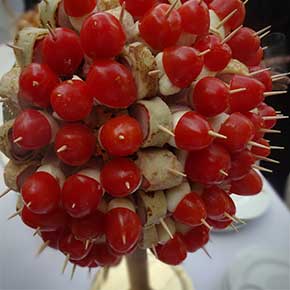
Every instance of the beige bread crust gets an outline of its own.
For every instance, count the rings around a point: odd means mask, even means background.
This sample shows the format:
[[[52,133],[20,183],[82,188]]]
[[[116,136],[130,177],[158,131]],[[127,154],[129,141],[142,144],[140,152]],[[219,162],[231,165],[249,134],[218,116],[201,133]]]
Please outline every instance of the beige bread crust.
[[[121,5],[120,4],[119,0],[98,0],[97,6],[100,11],[104,11],[112,9],[117,7]]]
[[[159,242],[157,230],[155,225],[152,225],[152,226],[145,228],[144,227],[141,234],[141,238],[138,245],[140,249],[148,249],[155,245]]]
[[[61,0],[51,0],[47,1],[41,1],[39,4],[40,20],[44,28],[47,24],[48,22],[53,28],[57,27],[57,11],[59,7]]]
[[[226,74],[234,74],[245,75],[249,75],[249,70],[247,66],[236,59],[231,59],[231,60],[225,69],[219,73],[219,75]]]

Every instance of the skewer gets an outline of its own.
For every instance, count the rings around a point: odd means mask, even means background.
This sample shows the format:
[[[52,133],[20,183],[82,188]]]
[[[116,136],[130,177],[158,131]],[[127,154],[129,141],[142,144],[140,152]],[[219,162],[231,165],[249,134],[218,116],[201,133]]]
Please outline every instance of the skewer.
[[[6,43],[6,46],[13,49],[23,53],[24,49],[21,47],[17,46],[13,44]]]
[[[256,169],[260,171],[271,173],[273,173],[273,170],[271,170],[267,168],[260,166],[256,164],[253,164],[252,167],[254,169]]]
[[[1,192],[0,199],[9,193],[9,192],[13,189],[10,188],[6,189],[2,194]]]
[[[235,217],[230,215],[230,214],[226,212],[225,211],[224,216],[236,223],[240,223],[239,222]]]
[[[213,34],[219,34],[219,32],[216,28],[210,27],[209,32]]]
[[[277,115],[275,116],[265,116],[261,118],[264,120],[276,120],[289,119],[289,116]]]
[[[212,259],[212,257],[204,246],[201,248],[206,255],[211,259]]]
[[[126,235],[124,234],[122,234],[122,241],[125,246],[127,242],[126,238]]]
[[[50,22],[48,21],[46,25],[47,29],[48,29],[50,34],[55,42],[56,38],[56,35],[52,27]]]
[[[62,269],[61,273],[64,274],[65,271],[70,258],[70,254],[67,254],[65,258],[65,259]]]
[[[223,175],[227,177],[229,176],[228,173],[223,170],[218,171]]]
[[[166,13],[165,16],[166,19],[169,17],[173,10],[176,6],[178,4],[179,0],[177,0],[173,3],[172,3],[170,7]]]
[[[37,234],[40,234],[40,227],[37,227],[35,230],[35,232],[33,234],[34,238]]]
[[[229,93],[232,94],[233,94],[245,91],[248,89],[246,88],[237,88],[239,89],[230,90]]]
[[[282,90],[284,91],[279,91],[265,92],[264,95],[265,97],[278,95],[283,94],[285,94],[289,91],[286,90]]]
[[[168,168],[168,171],[176,175],[177,175],[181,176],[185,178],[188,176],[186,174],[177,170],[170,168]]]
[[[249,0],[245,0],[243,3],[245,6],[247,4]]]
[[[257,36],[262,34],[266,31],[270,29],[271,29],[272,26],[270,25],[256,32],[255,35],[257,35]]]
[[[265,34],[259,35],[260,40],[261,40],[265,37],[271,33],[271,31],[268,31],[264,33]]]
[[[126,6],[126,2],[125,0],[122,4],[119,18],[120,23],[123,24],[123,20],[125,12]]]
[[[212,50],[208,49],[204,51],[203,51],[198,54],[199,58],[201,56],[203,56],[207,54]]]
[[[276,130],[263,128],[259,130],[260,132],[267,133],[281,134],[281,131],[280,130]]]
[[[160,220],[160,223],[164,229],[170,237],[172,240],[174,238],[168,226],[162,217]]]
[[[240,26],[234,30],[227,36],[223,39],[222,44],[226,43],[226,42],[232,38],[243,26],[242,24],[241,26]]]
[[[211,130],[209,131],[208,132],[208,133],[210,136],[222,139],[227,139],[227,136],[220,134],[212,130]]]
[[[176,135],[167,128],[161,125],[158,125],[158,128],[162,131],[172,136],[172,137],[176,137],[174,136]]]
[[[73,279],[77,266],[76,264],[73,264],[72,271],[71,273],[70,280],[74,280]]]
[[[90,242],[90,240],[86,240],[85,247],[85,249],[88,249]]]
[[[223,18],[220,22],[216,27],[216,29],[218,29],[228,21],[238,10],[239,9],[234,9],[233,11]]]
[[[273,80],[277,78],[278,78],[290,75],[290,72],[286,72],[288,73],[282,73],[274,75],[271,77],[272,79]]]
[[[260,73],[267,71],[270,71],[271,69],[271,67],[266,68],[262,69],[261,69],[250,73],[249,76],[253,76]]]
[[[158,77],[161,71],[159,70],[151,70],[153,71],[149,71],[148,74],[149,76],[153,76],[158,75]]]
[[[268,49],[270,47],[266,46],[263,46],[265,47],[262,47],[263,52],[264,51]]]
[[[20,215],[20,214],[22,210],[22,209],[23,208],[19,209],[14,213],[8,217],[8,220],[10,220],[19,215]]]
[[[270,163],[280,164],[280,161],[279,161],[269,158],[262,156],[256,155],[254,155],[252,156],[263,161],[272,162]]]
[[[249,145],[264,149],[268,149],[270,148],[264,145],[253,141],[249,141],[248,144]]]
[[[205,226],[206,226],[210,231],[214,228],[208,224],[205,219],[201,219],[201,223]]]
[[[23,137],[19,137],[15,139],[14,138],[13,143],[18,143],[18,142],[23,140]]]
[[[68,147],[67,145],[64,145],[58,149],[57,152],[58,153],[60,153],[66,151]]]
[[[278,146],[270,146],[270,149],[275,150],[284,150],[285,148],[286,147]]]
[[[237,222],[244,224],[247,224],[245,221],[235,216],[232,216],[233,218],[237,220]]]
[[[42,243],[38,249],[36,253],[36,256],[39,256],[49,245],[50,241],[49,240],[47,241]]]
[[[235,225],[231,224],[230,223],[230,227],[234,229],[234,232],[235,230],[238,234],[239,232],[239,231],[237,227]]]

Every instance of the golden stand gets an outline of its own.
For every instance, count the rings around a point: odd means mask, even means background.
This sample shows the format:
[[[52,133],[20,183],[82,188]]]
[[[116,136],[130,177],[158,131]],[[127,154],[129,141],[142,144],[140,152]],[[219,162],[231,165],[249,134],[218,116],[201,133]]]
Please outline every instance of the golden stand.
[[[150,253],[143,250],[136,250],[133,254],[125,258],[118,267],[111,268],[107,274],[107,278],[104,269],[102,274],[99,272],[93,281],[91,290],[194,290],[191,281],[181,266],[173,267],[169,266],[159,261]]]

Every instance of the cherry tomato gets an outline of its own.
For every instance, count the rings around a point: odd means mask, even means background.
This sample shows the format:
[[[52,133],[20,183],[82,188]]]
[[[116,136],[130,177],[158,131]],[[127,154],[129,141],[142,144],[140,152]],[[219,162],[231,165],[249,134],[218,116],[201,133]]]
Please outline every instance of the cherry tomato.
[[[229,96],[229,91],[227,87],[224,82],[216,78],[212,77],[205,77],[198,81],[194,88],[191,98],[194,109],[199,113],[207,117],[212,117],[224,112],[225,112],[228,106]]]
[[[99,141],[101,145],[110,155],[119,156],[127,156],[132,154],[138,151],[143,141],[143,136],[141,128],[137,120],[127,115],[124,115],[111,119],[104,124],[99,131]]]
[[[175,142],[178,148],[188,151],[199,150],[203,149],[209,146],[213,142],[213,137],[209,135],[209,131],[212,129],[210,125],[206,119],[200,115],[194,112],[187,112],[180,118],[174,130],[175,138]]]
[[[227,139],[220,139],[216,141],[225,146],[229,151],[234,152],[240,151],[244,149],[248,144],[248,142],[252,140],[255,134],[255,130],[253,124],[247,117],[240,113],[232,113],[228,118],[221,126],[219,133],[227,137]]]
[[[158,50],[162,50],[167,47],[169,47],[176,44],[181,34],[182,30],[182,20],[179,12],[174,8],[168,16],[166,15],[170,8],[170,4],[159,4],[147,12],[139,24],[139,28],[141,36],[153,49]]]
[[[48,242],[49,244],[47,245],[51,248],[58,250],[59,248],[59,240],[62,235],[63,235],[63,231],[59,231],[60,230],[56,231],[46,232],[41,232],[41,237],[44,242]]]
[[[96,211],[100,203],[103,194],[103,190],[98,182],[92,178],[80,174],[76,174],[69,177],[65,182],[62,191],[62,202],[65,209],[71,217],[79,218],[84,217]]]
[[[98,238],[104,234],[104,224],[105,216],[102,212],[98,211],[96,211],[90,215],[82,218],[73,218],[70,225],[72,234],[79,240],[86,241]]]
[[[79,166],[85,164],[92,156],[95,150],[96,143],[96,139],[91,130],[87,127],[83,125],[79,124],[69,124],[63,126],[58,132],[56,136],[54,145],[57,153],[58,158],[68,165],[75,166]],[[64,151],[58,152],[57,151],[64,147]]]
[[[275,109],[273,107],[266,105],[268,104],[262,103],[257,107],[260,116],[263,118],[264,117],[271,116],[275,116],[277,115]],[[264,128],[271,129],[277,124],[277,120],[264,120]]]
[[[260,176],[256,171],[252,169],[246,176],[239,180],[233,181],[232,180],[230,192],[240,195],[244,196],[255,195],[261,192],[261,191],[263,187],[263,182]]]
[[[126,108],[135,102],[137,98],[137,90],[135,82],[132,73],[123,65],[119,63],[112,60],[98,60],[92,65],[87,76],[87,84],[89,88],[89,94],[96,99],[99,103],[112,108]]]
[[[54,30],[53,35],[49,34],[44,38],[42,46],[42,62],[48,64],[51,69],[57,74],[61,76],[71,76],[77,69],[80,65],[83,59],[83,53],[79,37],[75,32],[69,29],[59,27]]]
[[[89,244],[89,246],[86,246],[86,243],[82,241],[77,240],[71,233],[67,233],[62,236],[59,241],[59,250],[65,254],[65,255],[69,255],[70,259],[75,260],[81,260],[88,255],[92,247],[92,244]]]
[[[234,204],[231,198],[225,191],[221,189],[216,186],[214,186],[204,190],[202,196],[201,195],[208,217],[211,219],[218,220],[222,220],[226,218],[225,214],[234,215],[236,211],[235,205]]]
[[[95,258],[95,260],[101,267],[112,266],[116,266],[120,261],[121,259],[122,258],[111,253],[109,246],[105,243],[98,243],[94,245],[92,250]]]
[[[54,211],[47,214],[43,214],[39,215],[32,212],[25,206],[24,206],[21,213],[21,216],[23,223],[30,227],[34,229],[40,228],[41,231],[49,231],[47,232],[60,230],[66,228],[68,223],[68,217],[64,210],[59,208]]]
[[[171,82],[176,86],[180,88],[185,88],[189,86],[196,78],[200,73],[202,69],[203,65],[203,59],[194,48],[183,46],[174,46],[176,47],[165,48],[163,55],[163,63],[165,71]]]
[[[85,82],[78,80],[70,80],[60,84],[52,91],[51,98],[51,104],[53,109],[57,114],[60,117],[66,121],[79,121],[87,117],[90,113],[92,109],[93,105],[93,98],[89,95],[88,88]]]
[[[176,233],[173,238],[168,241],[163,245],[159,244],[156,248],[157,256],[158,254],[158,259],[167,264],[175,266],[180,264],[186,259],[187,255],[187,251],[185,243],[183,242],[181,234],[177,233]]]
[[[259,73],[252,76],[252,77],[256,79],[262,83],[263,83],[265,87],[265,91],[270,92],[273,90],[273,84],[270,71],[266,70],[268,71],[263,71]],[[250,73],[258,71],[264,68],[260,66],[254,66],[249,68]]]
[[[203,1],[195,0],[189,0],[191,1],[187,1],[177,10],[180,14],[182,21],[182,27],[185,32],[190,33],[196,35],[203,35],[208,34],[209,30],[210,22],[209,11],[207,6]]]
[[[198,182],[204,184],[217,184],[222,182],[225,178],[225,175],[221,172],[228,172],[231,165],[230,160],[230,156],[226,149],[222,146],[218,144],[211,144],[208,148],[198,151],[193,151],[188,154],[185,165],[185,172],[190,181],[194,182]]]
[[[44,172],[36,172],[29,177],[28,177],[21,188],[21,192],[23,200],[24,200],[25,204],[29,205],[29,209],[33,212],[37,214],[46,214],[53,211],[58,207],[60,199],[60,192],[61,190],[58,182],[53,176],[48,173]]]
[[[251,153],[255,155],[266,157],[268,157],[271,153],[270,145],[269,142],[264,139],[258,139],[256,142],[267,147],[268,147],[268,149],[264,148],[262,148],[254,146],[251,147]]]
[[[80,34],[81,43],[84,51],[87,56],[94,59],[101,58],[110,58],[116,56],[121,53],[126,41],[126,36],[124,31],[120,22],[116,17],[109,13],[105,12],[99,12],[93,14],[86,19],[83,24]],[[110,45],[103,45],[108,44]]]
[[[93,11],[97,3],[97,1],[95,0],[87,0],[83,1],[75,0],[64,0],[64,8],[67,15],[74,17],[80,17],[85,15],[88,14]]]
[[[140,187],[141,183],[141,174],[140,169],[136,166],[134,162],[129,159],[123,158],[114,158],[106,163],[102,170],[100,175],[101,183],[104,188],[106,192],[115,197],[124,197],[133,193]]]
[[[35,44],[34,45],[32,59],[32,63],[40,63],[38,64],[42,63],[42,50],[43,38],[41,39],[36,40]]]
[[[227,43],[231,48],[232,52],[233,58],[240,60],[246,59],[248,55],[256,52],[259,48],[261,43],[260,39],[258,35],[256,35],[255,31],[247,27],[243,27],[237,31],[238,32],[233,35],[233,37],[228,40]]]
[[[23,148],[29,150],[33,150],[42,148],[50,143],[53,136],[51,125],[47,117],[40,111],[28,109],[21,112],[17,117],[13,125],[13,133],[12,131],[13,140],[21,140],[16,143]]]
[[[92,246],[92,249],[90,251],[83,259],[79,260],[74,260],[70,259],[70,262],[76,265],[84,268],[86,267],[91,268],[95,268],[99,267],[98,263],[95,260],[95,253]]]
[[[183,224],[185,224],[189,226],[194,226],[201,225],[202,223],[202,219],[206,220],[207,214],[206,209],[203,201],[196,192],[191,192],[184,197],[177,206],[176,209],[173,214],[174,219],[179,222]]]
[[[144,14],[154,6],[156,2],[155,0],[120,0],[120,4],[122,5],[125,1],[126,6],[125,6],[127,11],[135,18],[140,18],[144,16]]]
[[[207,244],[209,240],[209,229],[203,225],[202,225],[195,227],[181,237],[186,246],[187,250],[187,251],[192,253],[197,251],[197,250],[201,248]]]
[[[59,84],[59,80],[57,76],[46,64],[42,64],[32,63],[23,69],[19,78],[19,97],[32,104],[39,107],[46,108],[50,106],[50,95],[53,89]]]
[[[214,0],[209,4],[209,8],[215,11],[215,12],[221,20],[223,19],[233,11],[237,8],[237,12],[223,25],[230,30],[233,30],[238,27],[243,23],[245,19],[246,11],[245,7],[242,1],[238,0],[226,0],[228,1],[220,0]]]
[[[229,227],[233,222],[233,221],[229,219],[224,221],[216,220],[214,220],[209,218],[205,221],[207,221],[209,225],[213,227],[215,229],[225,229]]]
[[[264,51],[261,46],[257,51],[247,55],[243,58],[240,57],[241,62],[242,62],[249,67],[252,66],[258,66],[260,65],[264,55]]]
[[[242,88],[246,89],[243,91],[234,93],[230,95],[229,103],[231,112],[244,112],[249,111],[253,109],[259,105],[264,99],[265,86],[257,80],[246,76],[238,75],[234,75],[230,83],[230,89],[233,90]]]
[[[114,251],[121,254],[125,254],[129,252],[133,248],[134,248],[140,237],[141,232],[142,228],[141,222],[139,216],[133,211],[126,208],[115,208],[111,210],[106,214],[106,231],[105,229],[108,244]]]
[[[233,180],[241,179],[242,178],[250,172],[251,168],[251,166],[255,163],[255,159],[252,154],[248,149],[243,150],[243,151],[232,154],[231,159],[231,168],[229,172],[229,178]]]
[[[226,43],[222,43],[220,39],[215,35],[210,35],[212,34],[204,36],[198,38],[194,45],[195,48],[200,51],[204,51],[210,48],[210,52],[205,55],[204,56],[204,63],[207,68],[212,71],[220,71],[224,69],[228,64],[230,61],[232,57],[232,53],[230,48]]]

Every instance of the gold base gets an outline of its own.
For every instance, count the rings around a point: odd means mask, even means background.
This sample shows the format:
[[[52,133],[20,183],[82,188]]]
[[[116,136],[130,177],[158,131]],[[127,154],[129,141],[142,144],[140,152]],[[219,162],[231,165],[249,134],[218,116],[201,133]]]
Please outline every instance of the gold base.
[[[172,267],[161,262],[155,258],[152,254],[148,252],[148,264],[151,289],[154,290],[194,290],[192,283],[190,279],[182,267],[178,266],[176,267]],[[123,259],[120,265],[116,267],[106,270],[104,269],[97,274],[92,284],[91,290],[135,290],[130,288],[128,273],[125,259]]]

